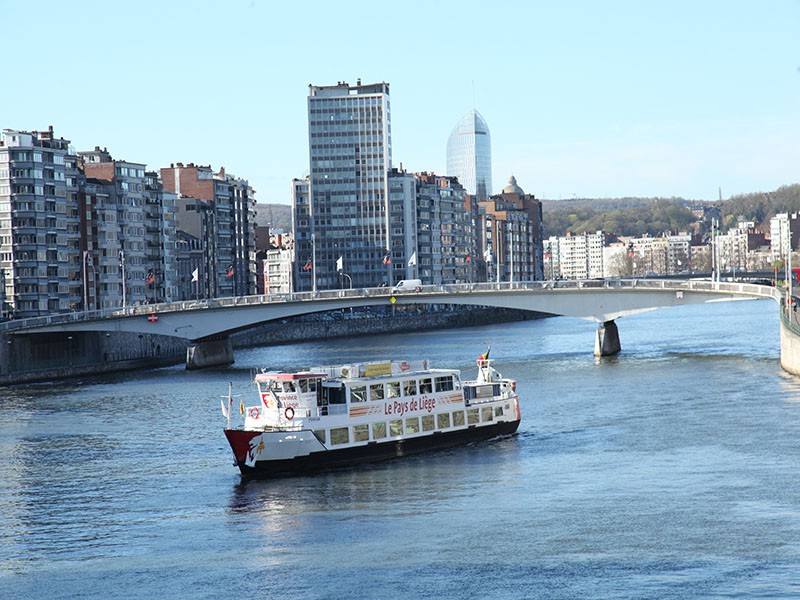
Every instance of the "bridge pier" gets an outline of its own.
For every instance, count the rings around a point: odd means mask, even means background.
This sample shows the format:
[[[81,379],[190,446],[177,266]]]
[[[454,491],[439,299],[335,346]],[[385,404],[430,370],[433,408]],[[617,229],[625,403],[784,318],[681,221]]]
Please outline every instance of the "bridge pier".
[[[186,370],[194,370],[214,366],[227,366],[234,362],[233,348],[230,338],[226,336],[217,338],[202,340],[196,340],[187,348],[186,361]]]
[[[614,320],[609,320],[598,326],[596,335],[594,356],[611,356],[621,352],[621,347],[618,328]]]

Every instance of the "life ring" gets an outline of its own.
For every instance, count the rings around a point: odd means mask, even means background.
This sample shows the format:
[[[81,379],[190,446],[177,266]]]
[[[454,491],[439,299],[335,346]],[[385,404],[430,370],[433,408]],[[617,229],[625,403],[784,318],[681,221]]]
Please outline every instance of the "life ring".
[[[258,407],[253,407],[249,409],[249,417],[254,419],[258,419],[260,411]]]
[[[292,420],[294,416],[294,409],[291,407],[287,407],[284,413],[287,420]]]

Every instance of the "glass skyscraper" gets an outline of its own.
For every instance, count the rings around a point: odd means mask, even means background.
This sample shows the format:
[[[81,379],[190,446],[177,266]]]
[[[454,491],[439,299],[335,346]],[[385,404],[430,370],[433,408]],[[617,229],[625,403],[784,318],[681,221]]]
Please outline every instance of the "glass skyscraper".
[[[469,194],[475,195],[482,201],[492,194],[491,152],[491,143],[489,129],[484,119],[477,111],[473,109],[461,118],[450,134],[447,145],[447,175],[455,176]]]
[[[388,185],[388,174],[391,164],[390,100],[388,83],[362,85],[360,79],[354,87],[342,81],[334,86],[309,86],[308,107],[310,169],[307,195],[296,198],[294,221],[299,290],[345,288],[351,283],[355,287],[375,286],[392,279],[392,254]]]

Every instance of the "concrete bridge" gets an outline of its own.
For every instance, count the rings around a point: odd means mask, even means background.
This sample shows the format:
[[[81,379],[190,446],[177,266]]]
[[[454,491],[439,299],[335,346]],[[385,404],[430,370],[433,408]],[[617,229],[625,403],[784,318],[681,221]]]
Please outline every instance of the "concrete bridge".
[[[615,279],[611,280],[509,282],[422,286],[413,291],[393,293],[389,288],[347,289],[265,296],[252,296],[191,301],[58,315],[8,322],[0,325],[0,332],[12,335],[53,332],[94,331],[143,333],[177,337],[193,342],[187,352],[187,369],[233,363],[233,351],[228,335],[269,321],[307,314],[355,307],[420,304],[442,304],[475,305],[517,309],[588,319],[598,323],[594,354],[601,356],[617,354],[621,348],[616,320],[627,315],[685,304],[765,298],[781,301],[782,293],[779,289],[763,285],[692,280]]]

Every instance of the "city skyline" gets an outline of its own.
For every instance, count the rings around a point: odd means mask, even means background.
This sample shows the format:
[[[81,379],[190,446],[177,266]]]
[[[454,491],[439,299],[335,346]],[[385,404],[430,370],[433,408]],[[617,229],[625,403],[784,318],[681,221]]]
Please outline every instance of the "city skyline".
[[[795,31],[800,15],[798,2],[780,1],[759,5],[743,2],[675,3],[645,6],[634,2],[501,5],[489,11],[477,3],[406,4],[402,12],[356,1],[344,19],[332,5],[275,6],[258,0],[184,5],[87,3],[72,6],[51,2],[37,4],[0,1],[8,47],[16,50],[8,66],[2,108],[5,128],[44,131],[50,124],[80,151],[102,146],[118,157],[157,169],[179,161],[223,167],[251,181],[260,203],[290,203],[292,180],[307,173],[306,94],[309,81],[329,86],[340,80],[387,81],[393,90],[393,166],[447,175],[444,156],[448,134],[459,116],[473,108],[481,112],[492,129],[493,181],[502,184],[513,174],[525,190],[541,198],[663,196],[706,199],[767,190],[797,182],[800,153],[800,53]],[[58,32],[61,44],[31,44],[31,23],[37,29]],[[374,32],[374,51],[366,52],[363,38],[340,35],[342,30]],[[55,58],[81,40],[81,50],[68,67]],[[476,12],[481,15],[482,40],[473,37]],[[302,23],[303,35],[285,23]]]

